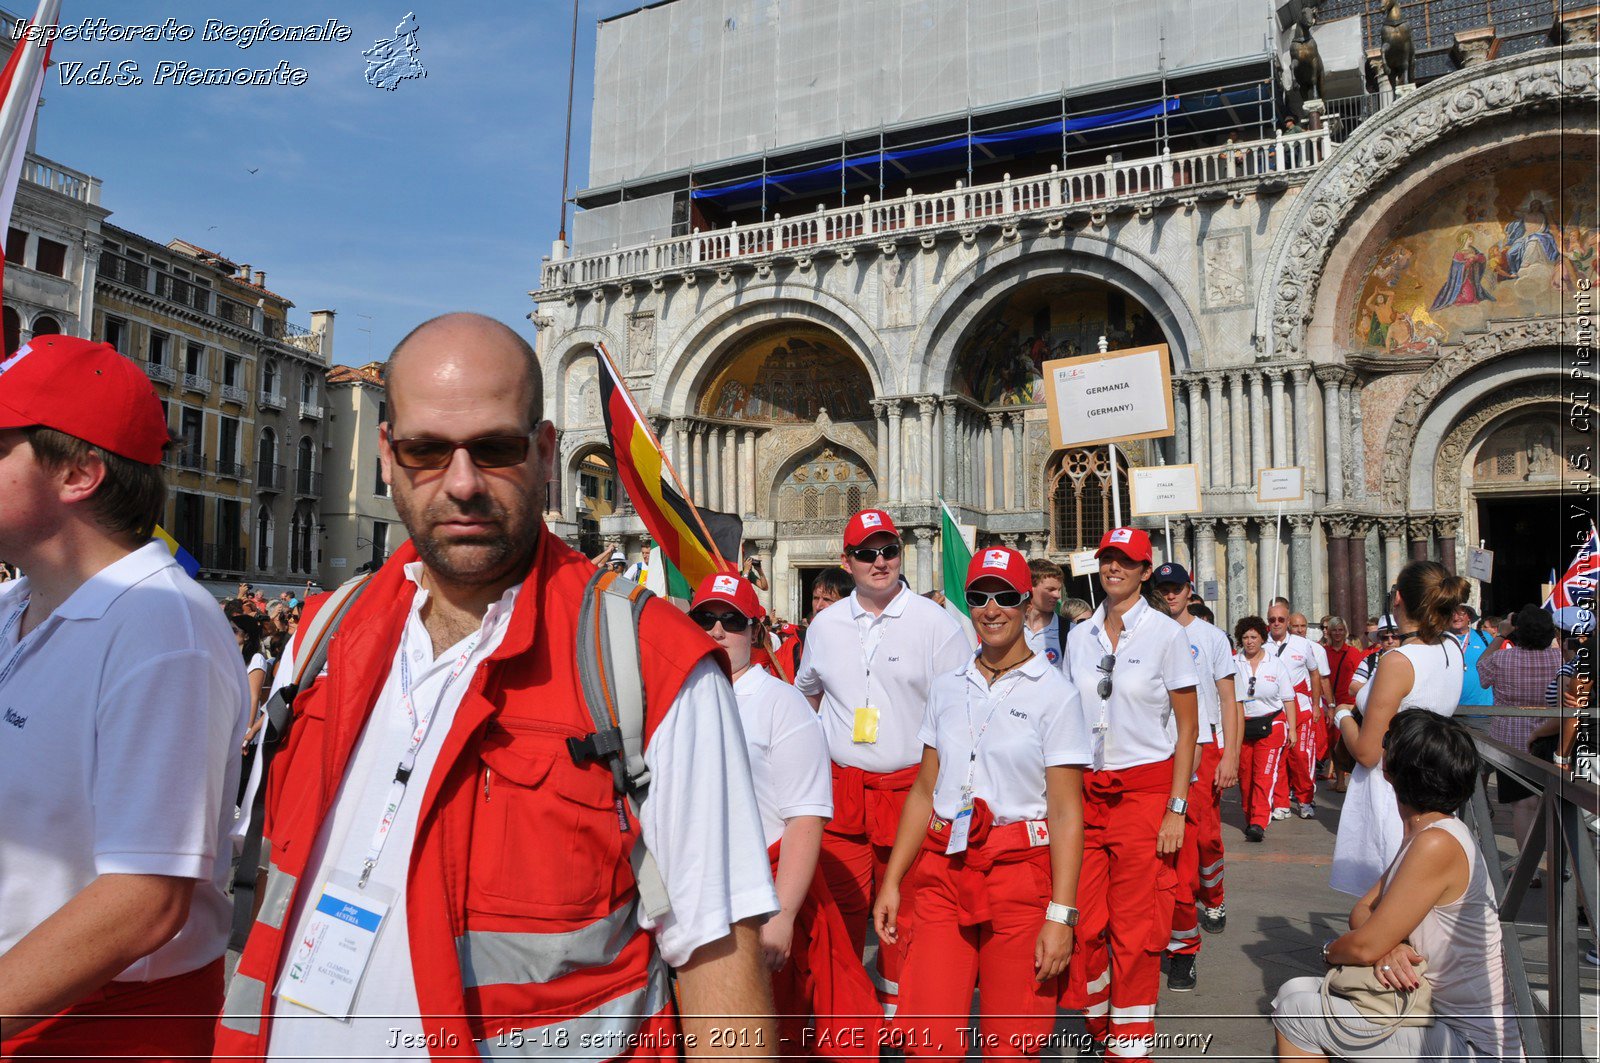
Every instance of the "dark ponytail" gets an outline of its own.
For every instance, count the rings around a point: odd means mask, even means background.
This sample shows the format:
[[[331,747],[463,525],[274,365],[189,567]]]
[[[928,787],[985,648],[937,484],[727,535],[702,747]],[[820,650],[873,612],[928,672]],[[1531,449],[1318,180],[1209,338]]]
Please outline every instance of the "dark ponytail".
[[[1439,562],[1420,560],[1406,564],[1396,579],[1396,589],[1410,619],[1417,624],[1417,636],[1423,643],[1435,643],[1447,628],[1455,609],[1466,601],[1471,589],[1467,580],[1452,574]]]

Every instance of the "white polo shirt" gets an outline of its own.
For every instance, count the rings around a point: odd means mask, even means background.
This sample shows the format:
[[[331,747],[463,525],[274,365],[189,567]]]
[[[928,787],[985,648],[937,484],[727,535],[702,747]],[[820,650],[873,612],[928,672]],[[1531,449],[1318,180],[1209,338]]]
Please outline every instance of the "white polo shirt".
[[[959,625],[938,605],[904,587],[876,618],[866,611],[856,592],[818,614],[811,623],[795,686],[804,696],[821,695],[820,715],[833,763],[877,773],[895,772],[920,762],[923,744],[918,738],[934,677],[961,667],[974,655]],[[880,710],[876,743],[853,742],[856,708],[871,707]]]
[[[1056,616],[1052,615],[1044,626],[1036,631],[1030,628],[1024,622],[1023,631],[1026,643],[1033,652],[1041,655],[1058,670],[1064,667],[1062,649],[1060,642],[1060,619]]]
[[[1220,747],[1225,746],[1221,715],[1221,702],[1217,683],[1235,675],[1235,665],[1232,646],[1226,634],[1208,622],[1194,616],[1188,624],[1179,624],[1187,639],[1198,678],[1199,725],[1198,744],[1214,742]]]
[[[1253,668],[1242,652],[1235,656],[1235,692],[1247,718],[1266,716],[1283,710],[1285,698],[1292,696],[1293,686],[1287,666],[1270,652],[1266,651],[1258,667]],[[1252,696],[1250,680],[1254,676],[1254,692]]]
[[[781,839],[786,820],[800,816],[819,816],[829,820],[833,814],[831,770],[827,742],[818,717],[801,693],[756,665],[749,668],[734,684],[740,722],[749,754],[752,778],[767,848]]]
[[[1330,677],[1330,668],[1326,648],[1321,643],[1309,640],[1312,649],[1315,669],[1321,677]]]
[[[1092,760],[1088,732],[1073,685],[1041,655],[1037,654],[992,686],[974,660],[936,679],[918,739],[939,754],[940,769],[933,800],[936,815],[952,820],[962,806],[962,791],[970,776],[974,794],[988,804],[996,825],[1043,818],[1046,812],[1045,769],[1050,766],[1086,765]]]
[[[1125,615],[1123,631],[1115,649],[1111,697],[1103,703],[1096,692],[1102,675],[1097,664],[1114,650],[1104,628],[1106,605],[1103,601],[1090,618],[1072,627],[1068,637],[1069,672],[1080,698],[1097,757],[1094,766],[1108,770],[1120,770],[1167,759],[1175,753],[1178,732],[1170,700],[1170,691],[1199,686],[1199,678],[1186,636],[1176,621],[1139,599]],[[1095,727],[1103,725],[1103,733],[1095,736]]]
[[[1309,673],[1318,670],[1315,644],[1304,637],[1291,633],[1286,633],[1284,639],[1280,642],[1268,637],[1264,650],[1266,654],[1279,660],[1286,666],[1291,687],[1309,683]]]
[[[115,976],[118,981],[145,982],[191,972],[223,956],[230,928],[231,904],[226,893],[233,849],[229,841],[249,699],[242,656],[219,604],[181,570],[163,545],[151,542],[94,574],[19,643],[20,608],[31,591],[26,577],[0,585],[0,930],[1,955],[103,874],[157,875],[197,879],[187,920],[175,938]]]

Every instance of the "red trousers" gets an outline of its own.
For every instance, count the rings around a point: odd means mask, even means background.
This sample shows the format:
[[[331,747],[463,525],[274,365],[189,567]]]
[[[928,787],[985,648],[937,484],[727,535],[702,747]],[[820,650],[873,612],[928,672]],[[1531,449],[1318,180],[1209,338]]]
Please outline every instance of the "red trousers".
[[[1062,1006],[1084,1010],[1089,1034],[1106,1045],[1107,1059],[1146,1060],[1152,1048],[1160,979],[1160,958],[1169,938],[1177,887],[1176,856],[1161,857],[1156,851],[1156,839],[1170,791],[1172,763],[1168,760],[1117,771],[1087,772],[1084,784],[1085,846],[1079,885],[1080,919],[1073,958],[1061,996]]]
[[[905,954],[906,963],[895,1034],[908,1058],[960,1060],[973,1050],[968,1018],[975,989],[980,995],[981,1056],[1037,1059],[1054,1026],[1058,989],[1056,978],[1042,984],[1035,980],[1034,952],[1052,891],[1048,844],[1011,853],[981,871],[970,866],[976,853],[948,857],[941,852],[922,851],[906,880],[916,880],[917,920]],[[1001,846],[1017,834],[1026,847],[1026,824],[1017,823],[993,829],[983,849]]]
[[[1196,776],[1189,789],[1184,842],[1176,860],[1177,885],[1171,935],[1166,951],[1172,954],[1198,954],[1201,948],[1201,937],[1195,904],[1208,877],[1215,885],[1205,894],[1218,899],[1203,901],[1213,907],[1221,904],[1223,859],[1220,829],[1220,806],[1214,784],[1216,770],[1222,751],[1213,741],[1197,746]]]
[[[212,1057],[215,1021],[223,1002],[223,961],[221,957],[209,965],[184,974],[148,982],[111,982],[68,1008],[0,1045],[0,1058],[48,1058],[59,1063],[100,1063],[111,1058],[123,1063],[174,1063]]]
[[[1298,709],[1296,742],[1286,749],[1280,763],[1274,789],[1274,807],[1288,808],[1291,794],[1296,802],[1312,803],[1315,795],[1316,731],[1321,727],[1312,723],[1309,697],[1297,690]]]
[[[1266,828],[1270,822],[1275,786],[1279,776],[1279,764],[1285,749],[1286,727],[1283,715],[1280,711],[1273,723],[1271,732],[1264,738],[1244,741],[1242,745],[1239,775],[1242,801],[1247,822]]]
[[[833,765],[834,818],[825,827],[819,865],[828,888],[843,919],[856,955],[863,956],[873,901],[882,882],[907,794],[918,773],[917,764],[893,773],[874,773]],[[899,944],[879,942],[877,970],[868,970],[888,1015],[894,1014],[904,948],[913,915],[914,890],[903,882],[898,920]]]

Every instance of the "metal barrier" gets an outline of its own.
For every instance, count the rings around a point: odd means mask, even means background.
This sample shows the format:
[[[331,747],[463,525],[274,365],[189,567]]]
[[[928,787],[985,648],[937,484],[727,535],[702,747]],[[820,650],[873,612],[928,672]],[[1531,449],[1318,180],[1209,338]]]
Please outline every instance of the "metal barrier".
[[[1580,895],[1592,927],[1598,925],[1596,843],[1583,818],[1600,816],[1600,790],[1593,781],[1572,778],[1552,764],[1475,732],[1474,737],[1486,770],[1461,818],[1476,833],[1500,907],[1504,953],[1525,1050],[1530,1061],[1583,1058],[1578,939],[1578,904]],[[1508,884],[1502,867],[1487,792],[1488,768],[1510,774],[1539,796],[1539,809],[1526,846],[1520,851]],[[1548,953],[1548,1008],[1542,1017],[1533,995],[1522,945],[1522,931],[1545,931]],[[1551,859],[1544,875],[1545,925],[1517,921],[1526,892],[1547,851]],[[1499,715],[1504,713],[1478,706],[1461,706],[1464,713]],[[1519,715],[1563,715],[1558,709],[1519,713]],[[1548,1038],[1541,1026],[1540,1017],[1547,1020]]]

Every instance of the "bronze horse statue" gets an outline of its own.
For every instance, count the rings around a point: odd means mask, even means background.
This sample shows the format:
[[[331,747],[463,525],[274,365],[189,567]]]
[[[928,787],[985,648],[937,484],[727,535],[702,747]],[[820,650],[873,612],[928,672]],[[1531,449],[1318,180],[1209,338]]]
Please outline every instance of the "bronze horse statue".
[[[1397,89],[1400,85],[1412,83],[1414,78],[1415,50],[1412,32],[1403,14],[1399,0],[1388,0],[1384,25],[1382,31],[1382,53],[1385,69],[1392,89]]]
[[[1291,72],[1302,101],[1323,99],[1323,80],[1324,68],[1317,45],[1312,35],[1311,28],[1316,19],[1317,10],[1315,4],[1308,4],[1301,12],[1294,37],[1289,47]]]

